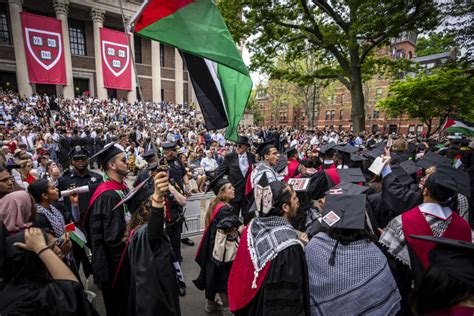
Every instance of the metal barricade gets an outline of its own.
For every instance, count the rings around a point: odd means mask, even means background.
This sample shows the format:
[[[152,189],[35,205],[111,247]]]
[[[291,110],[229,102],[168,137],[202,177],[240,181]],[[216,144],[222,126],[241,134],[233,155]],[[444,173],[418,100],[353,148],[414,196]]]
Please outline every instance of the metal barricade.
[[[210,201],[216,196],[212,193],[198,193],[194,194],[187,198],[187,203],[185,207],[184,213],[186,221],[187,227],[183,224],[183,230],[182,237],[189,237],[194,236],[200,234],[204,231],[205,227],[204,218],[205,220],[205,215],[209,207]]]

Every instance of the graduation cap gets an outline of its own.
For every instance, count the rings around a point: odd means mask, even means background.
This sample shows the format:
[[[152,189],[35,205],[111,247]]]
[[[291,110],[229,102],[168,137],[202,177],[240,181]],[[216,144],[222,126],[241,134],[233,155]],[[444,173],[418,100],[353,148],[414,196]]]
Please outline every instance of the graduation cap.
[[[289,146],[291,147],[287,148],[285,152],[286,152],[287,156],[292,156],[296,151],[297,150],[296,145],[292,145],[294,146]]]
[[[153,192],[146,192],[147,190],[145,186],[150,180],[152,176],[150,176],[146,178],[146,179],[136,186],[126,194],[124,198],[119,201],[114,207],[111,211],[115,210],[121,206],[125,203],[131,208],[134,209],[137,207],[150,196]]]
[[[154,157],[155,157],[155,153],[156,153],[154,149],[153,148],[148,150],[142,155],[143,160],[144,159],[150,159]]]
[[[341,181],[353,183],[366,182],[366,180],[361,169],[359,168],[349,168],[347,169],[337,169],[338,174]]]
[[[323,145],[319,148],[319,152],[323,154],[324,155],[326,155],[326,153],[333,149],[337,146],[336,143],[335,143],[331,141],[330,143]]]
[[[450,159],[435,153],[431,151],[427,151],[423,156],[416,164],[424,169],[427,169],[433,166],[436,166],[442,164],[451,165],[451,163]]]
[[[334,146],[334,149],[338,151],[342,152],[346,154],[351,154],[356,153],[359,149],[349,144],[345,144],[347,145],[338,145]]]
[[[365,219],[366,197],[364,194],[351,194],[335,193],[326,195],[323,211],[322,222],[326,226],[332,228],[361,230],[365,228]]]
[[[264,142],[259,144],[257,148],[257,152],[259,155],[261,160],[263,160],[264,155],[267,153],[269,149],[273,147],[276,148],[274,145],[274,141],[275,142],[272,138],[272,140],[268,140]]]
[[[209,184],[206,190],[206,194],[207,193],[211,190],[213,191],[216,196],[217,196],[219,192],[222,187],[231,182],[226,178],[224,178],[224,174],[226,173],[222,173],[218,175],[209,183]]]
[[[425,182],[425,186],[429,188],[432,186],[440,186],[447,189],[461,194],[469,198],[470,198],[471,194],[470,187],[470,179],[468,174],[460,169],[456,169],[448,165],[444,164],[436,165],[435,173],[431,174]]]
[[[310,178],[309,177],[309,182],[302,191],[307,193],[306,194],[313,200],[317,200],[323,197],[325,193],[329,190],[329,186],[327,178],[324,172],[317,172],[313,174],[312,174]],[[304,178],[299,178],[295,180],[306,179]],[[296,192],[296,190],[295,186],[292,187],[294,188]]]
[[[117,143],[113,142],[110,143],[105,145],[101,150],[91,157],[91,159],[96,158],[100,164],[100,165],[104,167],[113,157],[123,152],[123,151]]]
[[[394,174],[402,185],[409,185],[415,182],[415,180],[411,175],[407,173],[403,167],[399,164],[398,164],[391,166],[392,173]]]
[[[474,287],[474,243],[471,243],[459,240],[455,240],[442,237],[426,236],[410,235],[410,237],[417,239],[436,243],[436,246],[430,252],[428,256],[430,266],[439,268],[449,274],[449,275],[462,282],[468,283],[472,287]]]
[[[332,188],[328,191],[328,194],[349,194],[351,195],[364,194],[370,189],[366,186],[358,185],[353,183],[347,182],[340,182],[340,183]]]
[[[351,161],[356,162],[365,161],[369,159],[367,158],[362,155],[355,153],[351,154],[351,158],[350,156]]]
[[[176,142],[166,142],[161,145],[161,146],[163,149],[164,150],[175,150],[176,148]]]
[[[276,165],[273,167],[276,172],[279,173],[283,172],[286,167],[288,166],[288,162],[287,158],[283,155],[280,155]]]
[[[402,169],[409,175],[411,175],[415,174],[422,169],[421,167],[417,166],[415,162],[412,160],[408,160],[404,161],[399,164]]]
[[[386,143],[384,140],[383,142],[377,143],[374,147],[373,149],[364,151],[363,154],[365,156],[369,158],[374,158],[374,159],[381,156],[384,152],[385,147]]]

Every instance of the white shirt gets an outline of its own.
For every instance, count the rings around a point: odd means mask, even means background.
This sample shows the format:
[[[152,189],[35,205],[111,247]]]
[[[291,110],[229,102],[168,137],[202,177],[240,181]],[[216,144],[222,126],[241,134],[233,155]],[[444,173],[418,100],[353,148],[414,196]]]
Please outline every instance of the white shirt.
[[[238,155],[239,161],[239,166],[242,173],[243,177],[245,177],[248,171],[249,167],[247,155],[245,152],[244,154],[240,155]]]

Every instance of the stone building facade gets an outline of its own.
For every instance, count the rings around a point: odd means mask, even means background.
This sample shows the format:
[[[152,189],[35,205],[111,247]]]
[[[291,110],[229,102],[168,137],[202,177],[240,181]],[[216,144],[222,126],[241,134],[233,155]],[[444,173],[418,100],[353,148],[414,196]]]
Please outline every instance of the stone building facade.
[[[99,29],[103,27],[124,32],[124,21],[130,20],[140,7],[142,1],[122,0],[123,16],[119,0],[0,0],[0,87],[18,90],[21,95],[30,95],[34,92],[62,95],[69,99],[88,91],[102,100],[108,97],[125,98],[131,103],[140,98],[134,67],[132,69],[132,91],[109,89],[103,87],[101,58],[95,58],[100,55],[99,36]],[[189,76],[178,51],[172,47],[131,34],[130,45],[136,65],[137,77],[145,101],[167,101],[180,104],[196,102]],[[68,86],[30,84],[27,71],[20,15],[21,11],[60,19],[62,22],[67,81]]]

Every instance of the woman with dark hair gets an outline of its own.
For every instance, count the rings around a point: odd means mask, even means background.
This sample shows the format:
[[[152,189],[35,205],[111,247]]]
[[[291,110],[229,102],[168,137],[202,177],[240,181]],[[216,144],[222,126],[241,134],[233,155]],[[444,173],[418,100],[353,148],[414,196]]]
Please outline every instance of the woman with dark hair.
[[[201,268],[200,274],[197,279],[193,281],[198,289],[205,290],[206,304],[205,311],[210,313],[219,310],[228,311],[229,307],[227,293],[227,284],[233,260],[229,262],[221,262],[213,256],[216,236],[218,232],[225,233],[227,239],[232,238],[238,242],[240,235],[238,229],[242,224],[239,219],[232,210],[230,202],[235,196],[235,190],[229,180],[223,178],[220,175],[210,183],[208,190],[212,189],[216,197],[211,202],[207,212],[205,220],[206,230],[202,238],[197,251],[195,260]],[[222,306],[215,301],[216,294],[219,294],[223,304]]]
[[[29,228],[24,231],[8,238],[5,247],[5,276],[7,285],[0,294],[0,314],[5,315],[33,315],[37,316],[46,315],[99,315],[87,299],[77,278],[60,258],[62,254],[53,235],[44,230],[37,228]]]
[[[37,214],[34,223],[33,221],[33,226],[43,228],[48,228],[52,230],[56,238],[60,238],[65,232],[65,220],[63,214],[56,208],[52,204],[57,201],[59,196],[57,188],[52,183],[45,179],[40,179],[35,181],[28,187],[28,191],[33,197],[36,203]]]
[[[325,227],[325,231],[317,233],[310,241],[305,249],[306,258],[308,265],[309,279],[311,315],[395,315],[400,309],[400,297],[397,286],[389,268],[386,258],[372,240],[376,239],[366,230],[365,215],[366,198],[364,194],[330,194],[326,196],[321,223]]]

